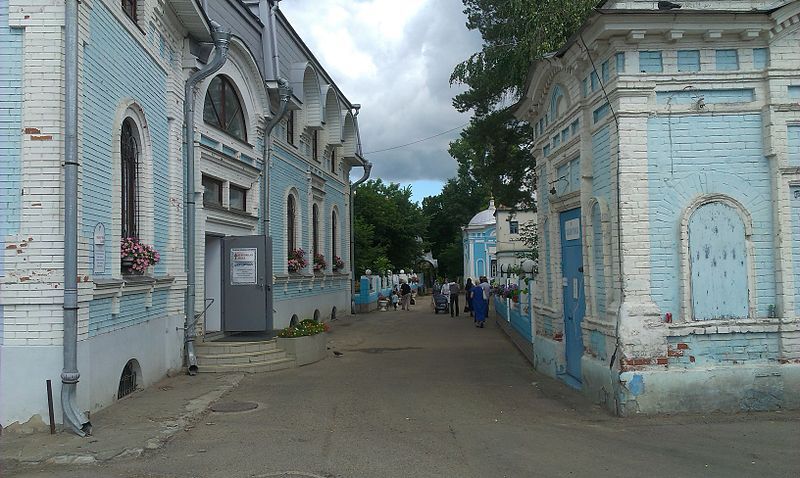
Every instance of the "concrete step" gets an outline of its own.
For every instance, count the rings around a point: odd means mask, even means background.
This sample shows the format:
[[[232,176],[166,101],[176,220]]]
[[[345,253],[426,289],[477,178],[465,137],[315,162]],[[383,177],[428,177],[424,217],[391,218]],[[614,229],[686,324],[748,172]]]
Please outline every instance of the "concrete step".
[[[273,338],[272,340],[255,342],[222,342],[218,341],[212,342],[200,342],[196,343],[195,350],[198,355],[228,354],[232,354],[256,352],[261,352],[277,350],[277,343]]]
[[[286,354],[283,350],[277,349],[254,351],[256,352],[241,352],[223,353],[212,350],[203,350],[197,354],[198,361],[200,366],[207,366],[271,362],[273,361],[287,358]]]
[[[265,362],[258,362],[243,364],[211,365],[207,366],[200,365],[198,371],[201,373],[228,373],[233,372],[256,373],[267,372],[293,368],[295,367],[295,362],[293,358],[286,357],[282,359]]]

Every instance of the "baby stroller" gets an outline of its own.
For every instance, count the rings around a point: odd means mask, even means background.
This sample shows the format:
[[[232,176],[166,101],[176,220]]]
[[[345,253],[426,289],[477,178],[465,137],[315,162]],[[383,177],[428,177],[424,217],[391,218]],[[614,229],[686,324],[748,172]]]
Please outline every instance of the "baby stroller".
[[[448,297],[441,293],[440,289],[439,291],[434,291],[433,297],[434,311],[437,315],[441,310],[445,313],[449,312],[449,302]]]

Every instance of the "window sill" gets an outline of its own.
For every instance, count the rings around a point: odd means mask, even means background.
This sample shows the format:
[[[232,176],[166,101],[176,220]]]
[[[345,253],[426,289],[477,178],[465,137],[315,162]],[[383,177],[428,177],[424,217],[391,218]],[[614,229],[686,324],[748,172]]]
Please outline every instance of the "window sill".
[[[736,333],[759,332],[777,332],[783,324],[794,322],[797,320],[786,318],[765,318],[727,319],[721,319],[700,321],[682,322],[668,324],[669,336],[679,336],[697,334],[721,334]]]
[[[223,206],[214,203],[203,203],[203,208],[219,212],[227,213],[252,219],[257,219],[257,216],[256,216],[248,212],[249,211],[227,208]]]
[[[152,296],[154,291],[171,288],[175,280],[174,276],[164,275],[160,276],[142,275],[124,275],[120,278],[99,278],[94,280],[94,289],[92,299],[112,298],[112,316],[120,313],[120,299],[127,295],[142,294],[146,294],[145,301],[145,307],[148,308],[152,306]]]

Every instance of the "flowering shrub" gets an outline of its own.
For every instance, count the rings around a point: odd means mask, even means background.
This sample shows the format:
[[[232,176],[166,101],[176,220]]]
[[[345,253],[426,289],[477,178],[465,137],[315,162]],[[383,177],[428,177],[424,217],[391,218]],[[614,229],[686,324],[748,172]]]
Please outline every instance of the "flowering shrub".
[[[515,283],[511,283],[506,285],[500,284],[495,285],[492,289],[493,294],[500,296],[504,298],[509,298],[514,301],[518,301],[521,293],[528,294],[528,289],[522,289]]]
[[[156,249],[151,245],[141,243],[138,238],[130,237],[126,237],[121,240],[120,252],[122,261],[130,263],[129,269],[135,272],[143,273],[149,266],[154,265],[159,262],[160,256]]]
[[[321,271],[327,268],[327,263],[324,255],[318,253],[314,254],[313,265],[313,271],[317,272]]]
[[[346,267],[342,259],[338,256],[334,256],[333,263],[333,270],[335,271],[342,270]]]
[[[293,326],[286,327],[279,332],[278,337],[287,338],[291,338],[315,335],[329,331],[331,327],[326,323],[320,323],[312,319],[306,319]]]
[[[289,255],[287,264],[289,272],[296,272],[306,267],[307,266],[307,262],[305,258],[305,252],[302,248],[298,248],[291,251]]]

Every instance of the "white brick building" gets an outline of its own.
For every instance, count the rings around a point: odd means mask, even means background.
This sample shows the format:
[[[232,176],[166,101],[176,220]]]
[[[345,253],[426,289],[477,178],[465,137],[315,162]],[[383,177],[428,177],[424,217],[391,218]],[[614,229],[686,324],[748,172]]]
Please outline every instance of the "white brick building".
[[[533,65],[529,82],[516,114],[533,124],[538,175],[540,254],[538,292],[533,301],[533,352],[536,367],[573,385],[620,414],[686,411],[775,409],[800,406],[800,106],[800,2],[680,2],[680,9],[659,10],[654,1],[607,2],[601,5],[563,49]]]

